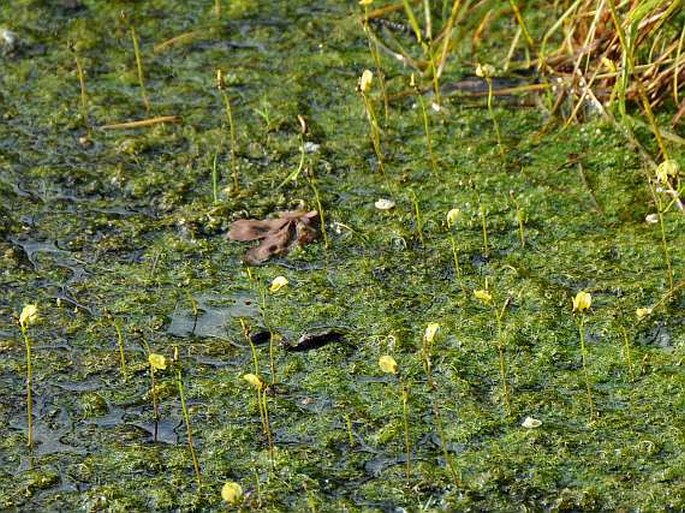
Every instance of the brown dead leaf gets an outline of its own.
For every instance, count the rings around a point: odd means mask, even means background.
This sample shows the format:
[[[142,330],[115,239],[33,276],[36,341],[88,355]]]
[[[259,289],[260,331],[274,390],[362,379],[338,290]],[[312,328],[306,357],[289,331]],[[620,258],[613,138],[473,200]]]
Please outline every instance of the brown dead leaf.
[[[243,241],[262,240],[259,245],[248,250],[244,258],[246,263],[254,265],[260,265],[274,256],[285,255],[297,244],[301,246],[313,242],[319,234],[320,217],[317,211],[306,212],[302,211],[286,211],[278,214],[277,218],[264,220],[250,219],[244,219],[236,221],[232,224],[227,237],[232,240]]]

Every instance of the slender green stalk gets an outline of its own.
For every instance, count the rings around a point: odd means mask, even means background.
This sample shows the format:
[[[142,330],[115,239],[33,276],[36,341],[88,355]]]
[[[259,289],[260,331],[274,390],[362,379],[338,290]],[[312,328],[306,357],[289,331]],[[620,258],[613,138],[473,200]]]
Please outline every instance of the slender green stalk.
[[[489,254],[489,245],[487,228],[486,221],[486,212],[485,208],[482,203],[479,202],[479,209],[481,218],[482,230],[483,242],[483,246],[484,256],[487,258]]]
[[[32,385],[33,381],[32,360],[32,348],[31,341],[28,335],[28,326],[20,323],[20,328],[25,342],[26,358],[27,407],[27,427],[28,431],[27,440],[27,446],[32,448],[33,442],[33,422],[32,418],[33,410],[33,404]]]
[[[236,191],[239,189],[238,177],[238,173],[236,155],[236,142],[235,127],[230,100],[227,94],[223,90],[222,93],[225,105],[226,116],[229,124],[231,164],[233,184]]]
[[[421,246],[424,246],[423,225],[423,221],[421,216],[419,204],[418,199],[414,191],[410,191],[412,198],[412,202],[414,209],[415,213],[417,234],[420,242]]]
[[[361,93],[369,122],[370,128],[370,134],[372,145],[378,161],[379,169],[382,175],[385,176],[384,162],[381,144],[381,132],[376,115],[372,103],[363,90]]]
[[[218,157],[218,153],[216,153],[213,158],[212,171],[212,182],[213,202],[215,205],[219,203],[218,194],[218,170],[217,165]]]
[[[82,66],[77,54],[74,52],[74,58],[79,80],[80,90],[80,100],[81,114],[83,121],[85,127],[88,134],[90,134],[90,126],[88,118],[87,95],[86,85],[85,80],[85,74]]]
[[[509,302],[509,298],[507,298],[499,312],[496,311],[497,321],[497,328],[498,332],[497,339],[497,343],[499,366],[500,378],[502,386],[502,391],[505,403],[506,410],[508,415],[512,413],[510,393],[509,387],[507,381],[507,373],[505,357],[505,347],[506,343],[504,338],[503,319]]]
[[[367,37],[369,49],[373,60],[376,73],[379,78],[384,109],[384,126],[387,127],[389,123],[389,102],[387,88],[381,66],[380,54],[377,41],[368,23],[368,5],[364,5],[363,31]]]
[[[153,441],[157,443],[158,433],[158,426],[160,418],[159,411],[157,395],[157,391],[155,373],[155,368],[150,365],[151,395],[153,403],[153,412],[154,426]]]
[[[122,375],[125,382],[128,376],[126,360],[124,350],[123,337],[122,330],[120,324],[117,320],[112,317],[112,323],[114,327],[117,334],[117,343],[119,352],[120,360],[120,367]]]
[[[190,452],[198,488],[202,488],[202,479],[198,460],[193,442],[193,435],[190,416],[185,396],[185,389],[182,374],[182,368],[179,356],[178,347],[174,347],[174,360],[176,364],[176,378],[182,410],[184,421],[186,425],[188,444]]]
[[[314,194],[315,201],[320,218],[321,232],[325,248],[328,249],[329,245],[329,241],[325,225],[325,217],[315,176],[314,176],[312,171],[308,178],[309,184]]]
[[[487,107],[495,129],[498,144],[498,148],[501,156],[503,157],[505,156],[504,147],[502,141],[501,133],[498,121],[494,111],[493,104],[493,99],[494,95],[493,90],[493,84],[491,76],[486,76],[485,79],[487,83],[488,88]]]
[[[518,228],[521,245],[523,249],[525,246],[524,223],[524,212],[519,202],[514,195],[513,191],[510,191],[510,196],[515,205],[517,214]]]
[[[136,62],[139,84],[141,89],[141,93],[144,105],[146,110],[149,111],[151,107],[147,94],[145,86],[142,59],[140,50],[138,37],[134,27],[132,25],[130,28]]]
[[[409,396],[408,387],[400,380],[400,391],[403,409],[403,418],[404,436],[406,455],[406,476],[408,482],[411,477],[411,449],[409,431],[409,421],[408,402]]]
[[[585,332],[584,325],[585,317],[581,312],[578,323],[580,341],[582,362],[583,371],[589,410],[589,419],[591,423],[594,419],[595,415],[595,409],[591,389],[587,360],[587,351],[585,341]]]
[[[449,234],[450,240],[455,270],[456,275],[459,280],[461,279],[461,271],[459,261],[459,249],[454,235],[451,233]]]
[[[425,101],[412,75],[412,84],[414,88],[421,111],[428,153],[431,165],[431,170],[435,176],[437,173],[437,166],[432,146],[432,140],[429,123],[428,114],[425,103]]]

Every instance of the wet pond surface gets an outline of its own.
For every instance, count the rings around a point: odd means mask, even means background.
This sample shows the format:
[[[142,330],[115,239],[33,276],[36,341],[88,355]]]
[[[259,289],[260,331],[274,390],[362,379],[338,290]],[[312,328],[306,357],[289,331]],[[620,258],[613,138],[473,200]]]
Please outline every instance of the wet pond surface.
[[[369,124],[357,82],[365,68],[375,69],[356,2],[233,2],[217,17],[211,2],[24,2],[0,6],[2,26],[18,38],[0,55],[0,255],[0,509],[11,511],[225,511],[220,492],[225,481],[239,482],[245,493],[240,507],[276,511],[677,511],[685,508],[683,438],[685,303],[679,290],[670,295],[659,225],[644,222],[654,209],[641,162],[615,127],[600,120],[545,132],[544,100],[503,98],[494,103],[504,155],[483,98],[452,94],[461,80],[472,82],[474,56],[459,48],[445,72],[442,109],[434,111],[425,95],[431,142],[427,143],[420,103],[409,87],[410,69],[382,54],[390,97],[387,125],[377,76],[368,96],[382,122],[383,173],[369,136]],[[242,261],[251,244],[226,240],[232,221],[265,219],[293,209],[323,213],[320,239],[250,267]],[[27,328],[33,351],[33,449],[27,448],[26,355],[17,317],[26,303],[38,304],[39,321]],[[685,257],[682,214],[667,212],[664,227],[677,284]],[[196,482],[178,385],[181,374],[202,484]],[[592,307],[585,315],[571,314],[571,300],[580,289],[592,293]],[[173,115],[176,121],[129,128],[100,127]],[[393,355],[400,374],[384,374],[378,366],[381,355]],[[170,365],[151,374],[148,353],[164,354]],[[145,90],[140,85],[132,36],[138,38]],[[509,44],[495,41],[480,51],[504,56]],[[243,375],[257,374],[265,385],[259,396]],[[425,341],[428,323],[440,323],[433,342]],[[638,322],[635,309],[656,306],[652,314]],[[279,291],[268,290],[277,275],[289,280]],[[538,428],[522,426],[527,416],[542,421]],[[222,69],[225,89],[216,88],[216,69]],[[260,401],[267,406],[269,433],[265,431]],[[378,199],[392,200],[393,208],[377,209]],[[583,368],[580,332],[586,348],[586,373]],[[447,222],[447,213],[456,207],[461,214]],[[233,134],[226,113],[226,99],[231,107]]]

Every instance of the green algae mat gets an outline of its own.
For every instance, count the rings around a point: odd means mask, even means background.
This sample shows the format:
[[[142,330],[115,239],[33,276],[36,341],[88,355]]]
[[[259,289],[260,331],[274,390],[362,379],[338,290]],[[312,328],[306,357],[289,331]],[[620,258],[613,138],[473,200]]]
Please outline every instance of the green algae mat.
[[[438,84],[429,77],[437,62],[423,62],[413,29],[424,3],[414,3],[413,22],[400,2],[383,23],[356,2],[126,2],[18,0],[0,5],[0,507],[4,511],[683,511],[685,507],[685,300],[682,293],[685,219],[677,204],[677,171],[685,166],[680,125],[662,142],[671,157],[656,175],[634,143],[653,156],[660,151],[647,126],[636,124],[630,138],[619,124],[589,113],[582,124],[555,120],[553,91],[534,91],[544,81],[533,73],[501,71],[508,55],[526,59],[523,37],[512,47],[517,18],[511,13],[486,15],[507,3],[479,2],[480,36],[455,35]],[[558,2],[532,2],[522,13],[537,41]],[[451,19],[452,3],[435,2],[435,22]],[[656,119],[667,126],[674,110],[666,105]]]

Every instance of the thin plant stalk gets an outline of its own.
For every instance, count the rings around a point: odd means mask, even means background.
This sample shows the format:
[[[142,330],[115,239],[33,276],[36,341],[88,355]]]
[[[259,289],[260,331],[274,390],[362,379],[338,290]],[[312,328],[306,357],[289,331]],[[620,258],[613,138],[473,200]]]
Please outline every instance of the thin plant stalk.
[[[155,370],[153,366],[150,366],[151,393],[153,404],[153,414],[154,424],[153,441],[157,443],[158,435],[158,426],[160,418],[159,411],[157,396],[156,380],[155,375]]]
[[[216,73],[217,83],[217,87],[221,93],[222,97],[224,101],[226,118],[228,122],[229,126],[231,161],[232,176],[234,189],[237,191],[239,186],[238,179],[238,173],[236,155],[236,150],[237,146],[236,139],[235,126],[230,99],[226,91],[226,86],[221,69],[217,69]]]
[[[409,417],[408,404],[409,394],[408,387],[400,381],[400,388],[403,410],[403,420],[404,436],[406,455],[406,476],[408,482],[411,477],[411,449],[409,431]]]
[[[497,344],[500,378],[502,385],[502,391],[507,412],[510,415],[512,411],[511,404],[510,392],[507,380],[507,372],[505,356],[505,345],[503,323],[503,319],[509,302],[509,298],[507,298],[499,312],[496,312],[497,318],[497,329],[498,333],[497,338]]]
[[[218,194],[218,170],[217,166],[218,156],[218,152],[214,156],[212,166],[212,184],[213,202],[215,205],[219,203]]]
[[[385,175],[384,164],[381,145],[381,132],[376,114],[374,109],[372,103],[364,91],[361,91],[363,101],[370,127],[370,134],[372,145],[378,161],[379,170],[384,177]]]
[[[421,217],[420,209],[418,199],[414,191],[413,190],[409,192],[411,192],[412,202],[414,209],[415,213],[417,234],[420,242],[421,246],[424,246],[423,225],[423,221]]]
[[[83,121],[85,127],[88,135],[90,134],[90,125],[88,119],[87,97],[87,93],[85,79],[85,74],[82,66],[77,54],[74,52],[74,58],[79,80],[80,90],[80,102],[81,114]]]
[[[585,330],[584,325],[585,317],[581,312],[578,323],[580,343],[583,372],[587,396],[590,423],[594,420],[595,415],[595,411],[590,382],[587,360],[587,350],[585,340]]]
[[[432,145],[432,140],[429,123],[429,120],[424,98],[421,94],[412,74],[412,81],[417,98],[421,111],[428,153],[431,165],[431,169],[434,175],[437,173],[437,167]]]
[[[370,28],[368,22],[368,5],[364,5],[363,31],[367,37],[369,48],[379,80],[380,84],[383,101],[384,111],[384,126],[388,127],[389,119],[389,102],[387,90],[381,67],[380,54],[377,41]]]
[[[32,359],[32,346],[31,341],[28,335],[28,326],[20,322],[20,327],[25,344],[26,356],[26,376],[27,390],[26,394],[27,400],[27,427],[28,431],[27,440],[27,446],[32,448],[33,440],[33,422],[32,418],[33,410],[33,401],[32,386],[33,382]]]
[[[519,202],[513,192],[510,192],[510,196],[515,205],[516,209],[516,214],[518,225],[519,238],[521,243],[521,247],[524,248],[525,246],[524,223],[524,211],[521,206]]]
[[[487,228],[486,221],[486,213],[484,205],[480,202],[479,207],[482,228],[483,246],[484,256],[487,258],[489,254],[489,244]]]
[[[202,479],[198,460],[193,442],[193,435],[190,416],[185,396],[185,389],[182,374],[182,368],[179,356],[178,347],[174,347],[174,360],[176,364],[176,378],[182,410],[183,416],[187,431],[188,443],[198,488],[202,488]]]
[[[127,365],[124,350],[123,337],[122,330],[120,324],[116,319],[112,318],[112,323],[116,332],[117,336],[117,344],[119,352],[120,362],[120,367],[122,375],[125,382],[128,376],[127,369]]]
[[[141,90],[142,99],[146,110],[149,111],[151,107],[147,94],[145,86],[142,59],[140,50],[138,37],[134,27],[132,25],[130,28],[136,62],[138,79]]]
[[[488,88],[487,105],[488,111],[492,120],[495,130],[497,139],[498,147],[500,154],[503,158],[505,156],[504,147],[503,148],[501,133],[498,121],[494,111],[493,104],[494,93],[493,86],[492,78],[490,76],[486,76],[485,79],[487,83]]]

